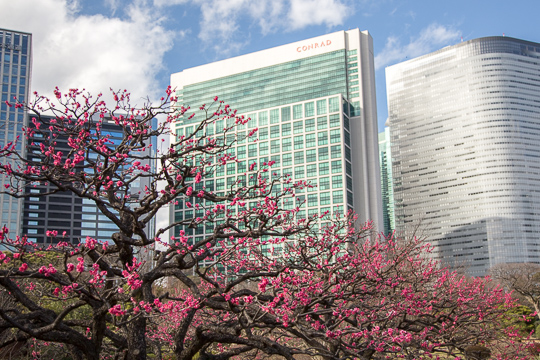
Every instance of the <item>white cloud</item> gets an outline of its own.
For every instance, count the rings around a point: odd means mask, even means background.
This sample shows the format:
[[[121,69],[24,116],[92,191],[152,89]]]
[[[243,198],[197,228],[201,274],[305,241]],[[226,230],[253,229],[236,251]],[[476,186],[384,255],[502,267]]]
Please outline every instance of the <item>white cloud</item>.
[[[282,14],[286,12],[287,5],[285,0],[275,0],[271,1],[262,0],[258,1],[253,1],[249,3],[248,12],[250,16],[259,26],[263,35],[266,35],[276,31],[284,26],[283,22],[284,20]]]
[[[113,15],[115,14],[118,9],[118,8],[120,5],[119,0],[104,0],[105,5],[110,8]]]
[[[426,54],[442,46],[458,40],[462,33],[458,30],[434,23],[421,31],[419,35],[415,38],[411,38],[408,44],[402,45],[398,37],[393,36],[388,38],[384,49],[375,56],[375,68],[378,69],[397,62]]]
[[[249,0],[200,0],[195,2],[201,6],[201,14],[199,38],[206,44],[213,44],[216,51],[227,51],[227,44],[239,30],[238,17],[240,12],[239,9],[245,8],[249,4]]]
[[[157,96],[164,89],[158,89],[156,75],[163,67],[163,56],[173,45],[174,33],[165,29],[161,24],[159,16],[142,2],[136,2],[127,6],[125,19],[100,15],[80,15],[77,11],[77,2],[66,0],[20,0],[4,3],[0,17],[0,23],[4,27],[33,33],[33,57],[32,90],[50,96],[55,85],[63,90],[70,88],[83,88],[96,94],[100,92],[107,93],[109,88],[118,89],[128,89],[132,94],[132,101],[142,104],[141,98]],[[114,0],[109,4],[116,4]]]
[[[329,27],[341,25],[349,13],[350,8],[339,0],[291,0],[291,7],[288,16],[290,29],[300,29],[312,25],[325,25]]]
[[[249,31],[246,31],[244,22],[258,26],[263,35],[279,31],[290,31],[297,30],[314,25],[325,25],[329,28],[343,24],[344,20],[353,13],[352,7],[345,4],[350,0],[170,0],[154,0],[154,5],[161,7],[189,3],[199,7],[201,14],[199,38],[203,45],[212,47],[220,56],[236,52],[249,41]]]

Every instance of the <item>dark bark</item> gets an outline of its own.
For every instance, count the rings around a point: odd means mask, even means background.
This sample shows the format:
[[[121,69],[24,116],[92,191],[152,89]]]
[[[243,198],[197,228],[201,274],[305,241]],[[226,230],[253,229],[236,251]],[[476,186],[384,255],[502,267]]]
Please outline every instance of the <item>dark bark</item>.
[[[145,360],[147,357],[146,330],[146,326],[147,320],[144,316],[140,316],[135,319],[131,321],[126,325],[127,333],[127,343],[128,347],[127,358],[129,360]]]

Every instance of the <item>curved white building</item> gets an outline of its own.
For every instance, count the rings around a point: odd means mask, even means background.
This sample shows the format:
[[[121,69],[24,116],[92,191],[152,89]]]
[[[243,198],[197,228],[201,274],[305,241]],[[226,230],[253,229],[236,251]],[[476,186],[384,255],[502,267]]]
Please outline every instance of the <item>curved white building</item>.
[[[470,275],[483,275],[493,265],[503,262],[540,262],[540,44],[506,37],[486,37],[465,42],[389,67],[386,71],[390,127],[391,133],[396,225],[398,231],[409,236],[414,233],[427,236],[435,246],[435,254],[451,267],[463,266]]]

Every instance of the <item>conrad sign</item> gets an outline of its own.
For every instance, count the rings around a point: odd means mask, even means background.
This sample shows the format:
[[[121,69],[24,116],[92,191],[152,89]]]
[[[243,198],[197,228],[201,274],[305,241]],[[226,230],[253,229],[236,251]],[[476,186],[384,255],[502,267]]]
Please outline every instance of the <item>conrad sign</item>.
[[[307,45],[297,47],[296,51],[299,52],[303,52],[319,48],[328,46],[332,44],[331,40],[326,40],[324,41],[318,42]]]

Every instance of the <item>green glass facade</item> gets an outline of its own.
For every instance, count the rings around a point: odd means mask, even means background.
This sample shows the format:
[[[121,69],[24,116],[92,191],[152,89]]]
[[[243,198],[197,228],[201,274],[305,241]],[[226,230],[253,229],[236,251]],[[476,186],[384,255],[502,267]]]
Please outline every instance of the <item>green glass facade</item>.
[[[179,102],[188,105],[202,104],[210,101],[216,95],[239,112],[245,114],[252,111],[279,106],[305,100],[318,98],[334,94],[342,94],[347,97],[347,76],[354,68],[347,69],[346,54],[345,49],[324,54],[224,77],[186,86],[177,92]],[[195,123],[201,120],[196,116],[185,123]],[[358,82],[358,75],[351,74],[352,80]],[[354,56],[351,64],[357,66]]]
[[[194,192],[203,188],[223,194],[232,187],[247,183],[260,164],[274,161],[271,171],[261,174],[271,180],[288,174],[295,180],[308,180],[314,187],[299,192],[282,205],[289,210],[300,205],[299,218],[326,212],[344,212],[354,208],[362,221],[372,219],[379,224],[380,212],[378,195],[380,186],[377,151],[376,114],[375,110],[372,41],[368,33],[357,29],[332,34],[190,69],[172,75],[171,82],[178,98],[178,104],[195,108],[210,103],[215,96],[249,119],[248,124],[237,126],[233,133],[223,140],[224,121],[218,121],[206,129],[206,135],[230,143],[234,139],[243,139],[255,127],[257,140],[238,140],[229,150],[239,161],[216,169],[213,177],[198,185]],[[170,222],[204,217],[202,199],[196,198],[191,209],[181,202],[171,211]],[[175,124],[175,136],[190,135],[201,119],[196,116],[190,119],[186,116]],[[174,229],[175,237],[181,229],[195,242],[202,240],[208,230],[202,223],[198,228],[183,227]],[[311,45],[323,42],[332,46],[318,51]],[[248,170],[253,163],[258,164],[252,171]],[[274,191],[283,190],[277,186]],[[198,203],[201,210],[195,210]]]
[[[237,143],[228,151],[240,160],[217,169],[212,177],[193,191],[199,191],[204,187],[223,196],[229,187],[249,181],[251,175],[257,170],[257,165],[252,172],[248,170],[252,163],[261,164],[274,161],[271,171],[262,175],[271,180],[289,174],[293,180],[306,180],[315,187],[297,191],[297,199],[292,198],[283,204],[285,209],[292,209],[302,203],[299,218],[328,211],[332,213],[341,212],[353,207],[352,170],[349,118],[341,109],[349,107],[341,105],[346,102],[340,94],[293,104],[272,109],[266,109],[248,114],[249,118],[248,124],[239,126],[236,133],[242,139],[246,133],[256,127],[258,128],[257,142],[245,139]],[[175,207],[173,221],[204,217],[203,200],[196,198],[193,206],[200,205],[202,210],[187,207],[180,201]],[[202,240],[205,233],[205,226],[202,224],[195,228],[187,226],[175,228],[175,236],[182,230],[196,242]],[[218,135],[224,124],[218,123],[209,127],[208,132]],[[185,125],[177,129],[178,134],[189,133],[193,126]],[[281,187],[274,187],[274,191],[281,192]],[[233,210],[241,211],[236,205]]]
[[[389,127],[386,127],[384,132],[379,133],[378,140],[379,138],[379,158],[381,170],[381,186],[383,210],[383,218],[384,234],[391,234],[395,229],[394,200],[393,191],[392,168],[391,148],[390,137],[390,131]]]

